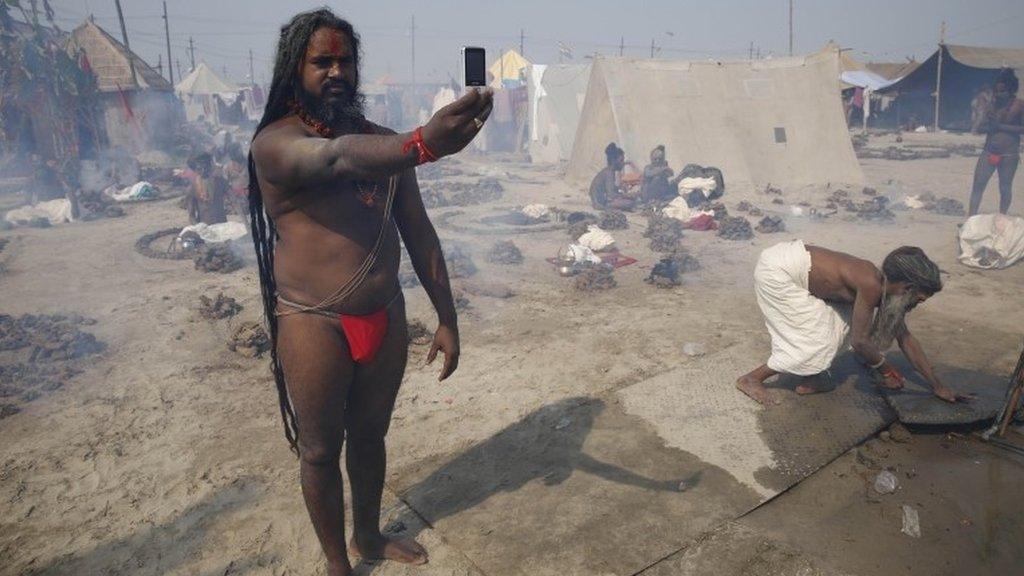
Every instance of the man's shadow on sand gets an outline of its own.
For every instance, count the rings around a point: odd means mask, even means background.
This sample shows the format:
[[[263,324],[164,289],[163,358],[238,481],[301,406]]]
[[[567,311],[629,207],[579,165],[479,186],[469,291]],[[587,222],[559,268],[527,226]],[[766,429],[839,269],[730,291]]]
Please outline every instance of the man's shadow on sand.
[[[583,445],[606,406],[602,400],[585,397],[573,397],[540,408],[443,464],[407,489],[397,491],[407,506],[385,528],[385,533],[414,539],[424,527],[431,527],[441,520],[473,508],[500,492],[514,492],[539,479],[545,486],[555,486],[565,482],[575,471],[584,472],[608,481],[651,491],[678,492],[696,487],[701,481],[702,472],[698,471],[686,477],[667,480],[653,479],[592,457],[583,451]],[[633,447],[633,439],[628,439],[612,448],[621,460],[649,461],[649,454],[641,455]],[[358,574],[371,574],[380,563],[364,561],[358,567]],[[434,467],[433,461],[420,464],[419,469]],[[404,475],[418,476],[417,469],[404,471]],[[634,424],[633,420],[623,416],[624,423]]]

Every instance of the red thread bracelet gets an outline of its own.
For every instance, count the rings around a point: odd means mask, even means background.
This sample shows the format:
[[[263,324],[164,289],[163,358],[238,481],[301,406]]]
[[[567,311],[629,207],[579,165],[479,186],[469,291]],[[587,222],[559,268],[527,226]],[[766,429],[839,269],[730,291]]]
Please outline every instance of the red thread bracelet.
[[[424,164],[430,162],[435,162],[438,158],[429,150],[424,141],[422,135],[422,127],[417,127],[413,132],[411,137],[403,144],[402,153],[406,154],[414,148],[418,150],[418,164]]]

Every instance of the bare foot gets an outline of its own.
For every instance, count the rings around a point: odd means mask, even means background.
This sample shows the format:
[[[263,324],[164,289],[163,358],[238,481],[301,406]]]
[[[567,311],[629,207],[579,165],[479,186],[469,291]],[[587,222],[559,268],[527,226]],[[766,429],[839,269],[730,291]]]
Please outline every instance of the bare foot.
[[[831,375],[826,372],[821,374],[803,378],[801,382],[793,389],[797,394],[804,395],[827,392],[832,391],[835,387],[831,380]]]
[[[370,541],[357,544],[355,538],[350,541],[348,548],[350,555],[361,557],[365,560],[379,560],[384,559],[406,564],[417,565],[422,565],[427,563],[429,559],[426,549],[414,540],[410,538],[399,538],[380,535]]]
[[[736,387],[752,399],[765,406],[778,405],[780,402],[776,396],[764,386],[762,382],[752,378],[742,377],[736,381]]]

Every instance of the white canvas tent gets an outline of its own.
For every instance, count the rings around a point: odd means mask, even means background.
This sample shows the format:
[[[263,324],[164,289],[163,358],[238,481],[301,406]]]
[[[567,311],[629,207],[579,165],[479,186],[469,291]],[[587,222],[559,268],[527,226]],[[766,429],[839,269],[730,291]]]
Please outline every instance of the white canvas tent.
[[[628,158],[644,165],[652,148],[664,143],[670,165],[677,170],[690,163],[721,168],[727,182],[763,186],[769,183],[782,186],[820,185],[831,182],[856,184],[863,182],[863,174],[854,153],[841,105],[839,55],[832,51],[804,57],[735,62],[598,59],[593,65],[586,98],[566,176],[571,182],[586,182],[605,165],[604,148],[612,140],[625,150]]]
[[[186,117],[189,122],[197,121],[201,116],[215,125],[220,124],[219,117],[219,110],[214,96],[218,96],[227,104],[231,104],[239,95],[240,89],[218,76],[206,63],[200,62],[195,69],[181,80],[175,87],[175,91],[185,106]]]
[[[533,162],[556,163],[570,158],[581,112],[584,105],[591,68],[591,64],[575,65],[534,65],[531,70],[529,86],[530,118],[531,126],[529,152]]]

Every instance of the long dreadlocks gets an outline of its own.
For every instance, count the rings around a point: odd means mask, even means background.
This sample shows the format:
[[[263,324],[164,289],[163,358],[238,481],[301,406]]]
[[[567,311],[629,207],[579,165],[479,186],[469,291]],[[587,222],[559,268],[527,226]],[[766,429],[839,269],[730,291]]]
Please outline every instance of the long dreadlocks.
[[[253,139],[267,126],[289,114],[291,102],[298,101],[303,89],[299,82],[300,65],[313,33],[322,27],[341,31],[350,39],[357,69],[360,57],[360,38],[350,23],[340,18],[327,8],[300,13],[281,29],[276,55],[273,77],[264,114],[255,132]],[[299,425],[287,393],[284,375],[277,353],[278,324],[275,314],[276,298],[276,285],[274,275],[274,248],[277,235],[273,220],[266,213],[251,151],[248,158],[249,174],[249,196],[251,228],[258,266],[264,311],[271,342],[271,368],[278,391],[280,409],[285,429],[285,435],[292,450],[298,454]]]
[[[891,252],[883,261],[882,270],[888,282],[904,282],[910,285],[923,294],[932,295],[942,290],[942,284],[939,268],[919,247],[903,246]]]

